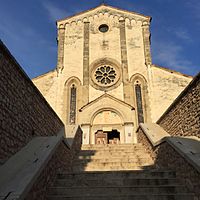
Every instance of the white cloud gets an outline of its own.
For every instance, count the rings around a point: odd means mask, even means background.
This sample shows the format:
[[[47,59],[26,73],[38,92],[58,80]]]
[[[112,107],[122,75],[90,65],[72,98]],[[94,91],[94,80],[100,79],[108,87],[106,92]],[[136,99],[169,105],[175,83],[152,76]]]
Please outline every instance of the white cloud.
[[[154,64],[159,64],[178,70],[183,70],[191,68],[192,64],[192,62],[186,59],[182,56],[182,52],[183,50],[182,46],[176,44],[172,42],[157,42],[159,41],[155,42],[153,49],[153,57],[155,62],[157,62]]]
[[[43,2],[43,7],[45,8],[48,13],[50,20],[56,21],[60,19],[69,15],[69,13],[67,13],[67,11],[63,9],[57,7],[51,3],[47,2],[45,2],[44,4]]]
[[[177,29],[175,32],[175,34],[179,39],[183,39],[182,40],[191,42],[192,40],[189,34],[186,30],[181,29]]]

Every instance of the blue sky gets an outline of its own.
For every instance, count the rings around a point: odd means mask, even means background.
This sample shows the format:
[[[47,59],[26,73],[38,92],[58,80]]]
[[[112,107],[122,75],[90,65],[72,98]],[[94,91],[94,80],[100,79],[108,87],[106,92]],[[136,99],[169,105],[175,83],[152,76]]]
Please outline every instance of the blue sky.
[[[0,0],[0,37],[31,79],[55,68],[57,59],[56,26],[56,20],[99,5],[103,1],[99,0],[43,0]],[[154,17],[151,24],[152,42],[152,53],[153,63],[179,71],[186,74],[193,75],[197,74],[200,70],[200,40],[199,36],[200,30],[200,1],[198,0],[139,0],[106,0],[107,4]]]

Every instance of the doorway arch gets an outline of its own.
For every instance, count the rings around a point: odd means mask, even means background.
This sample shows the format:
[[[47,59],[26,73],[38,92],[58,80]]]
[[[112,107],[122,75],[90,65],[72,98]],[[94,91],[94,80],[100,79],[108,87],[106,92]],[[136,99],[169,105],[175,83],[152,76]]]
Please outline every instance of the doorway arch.
[[[123,127],[124,121],[120,113],[112,109],[103,109],[105,110],[100,110],[96,112],[93,116],[91,120],[90,143],[93,144],[115,144],[124,143],[124,125]]]

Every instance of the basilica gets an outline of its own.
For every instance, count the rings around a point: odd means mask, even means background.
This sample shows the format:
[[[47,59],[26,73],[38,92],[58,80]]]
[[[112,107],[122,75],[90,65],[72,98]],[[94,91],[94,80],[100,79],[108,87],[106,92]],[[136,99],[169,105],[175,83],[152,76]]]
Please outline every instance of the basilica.
[[[151,50],[151,35],[150,31],[151,17],[102,4],[97,7],[57,21],[58,59],[56,69],[47,73],[37,77],[32,80],[48,102],[58,115],[67,128],[79,125],[83,131],[83,144],[110,144],[137,143],[136,131],[139,123],[155,123],[179,94],[180,94],[192,79],[191,77],[175,71],[152,63]],[[66,130],[66,137],[71,138],[75,137]]]
[[[164,200],[168,199],[187,200],[200,199],[200,79],[200,72],[194,78],[158,65],[152,62],[151,51],[151,38],[150,29],[151,17],[102,4],[97,7],[57,21],[58,60],[55,69],[31,80],[2,41],[0,41],[0,200],[59,200],[63,199],[94,200],[127,200],[131,199],[150,200]]]

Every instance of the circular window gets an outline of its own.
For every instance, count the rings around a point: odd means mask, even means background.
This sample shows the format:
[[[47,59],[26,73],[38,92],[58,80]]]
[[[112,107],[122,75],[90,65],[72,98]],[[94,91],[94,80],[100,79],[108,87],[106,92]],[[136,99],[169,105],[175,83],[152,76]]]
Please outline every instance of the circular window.
[[[103,24],[99,26],[99,31],[103,33],[107,32],[109,29],[108,25],[104,24]]]
[[[95,77],[98,83],[100,83],[104,85],[108,85],[114,82],[116,78],[116,73],[114,69],[115,68],[113,68],[109,66],[103,65],[105,66],[102,66],[98,68],[97,69],[95,73]]]
[[[107,58],[103,58],[105,59],[102,59],[97,62],[92,63],[90,67],[90,85],[96,89],[104,91],[108,91],[118,87],[121,83],[122,76],[121,75],[120,64],[117,63],[111,59]]]

